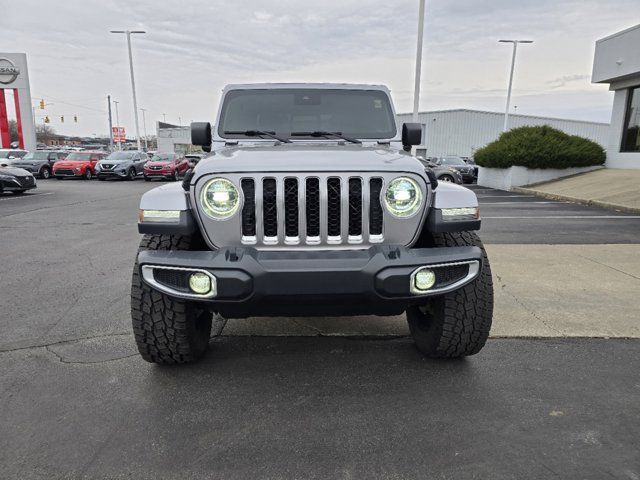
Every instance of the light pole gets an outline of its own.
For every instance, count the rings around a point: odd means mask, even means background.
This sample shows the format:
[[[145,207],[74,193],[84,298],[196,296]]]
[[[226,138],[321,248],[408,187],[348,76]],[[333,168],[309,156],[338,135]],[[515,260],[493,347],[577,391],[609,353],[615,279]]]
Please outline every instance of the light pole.
[[[162,113],[163,117],[163,123],[166,123],[166,113]]]
[[[530,40],[499,40],[499,42],[504,43],[513,43],[513,49],[511,66],[508,89],[506,105],[505,114],[504,119],[503,132],[507,131],[508,125],[509,110],[511,98],[512,88],[514,73],[515,63],[518,43],[529,44],[534,42]]]
[[[148,144],[146,128],[146,117],[145,115],[146,109],[142,108],[140,110],[142,111],[143,117],[143,128],[145,143],[145,151],[148,151]]]
[[[118,133],[119,131],[120,126],[118,108],[119,101],[113,101],[113,102],[115,106],[116,120],[116,125],[118,128]],[[118,134],[117,139],[118,150],[121,150],[121,142],[119,132]]]
[[[424,26],[424,22],[425,0],[420,0],[419,10],[418,29],[417,47],[416,56],[415,84],[414,87],[414,96],[413,115],[412,122],[418,122],[418,116],[420,92],[421,74],[422,52],[423,46]]]
[[[136,131],[137,146],[138,150],[141,150],[141,146],[139,129],[138,112],[136,93],[135,84],[133,65],[131,43],[131,34],[142,34],[146,33],[145,31],[117,30],[112,30],[111,33],[124,34],[126,35],[127,42],[130,71],[132,90],[133,99],[134,115]]]

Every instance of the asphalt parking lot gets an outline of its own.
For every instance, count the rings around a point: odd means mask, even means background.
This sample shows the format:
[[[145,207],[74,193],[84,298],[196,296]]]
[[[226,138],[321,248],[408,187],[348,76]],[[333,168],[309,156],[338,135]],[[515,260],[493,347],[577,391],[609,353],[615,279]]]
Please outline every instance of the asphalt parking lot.
[[[473,187],[479,197],[483,219],[482,236],[494,264],[497,311],[493,338],[479,355],[460,361],[427,361],[415,351],[399,319],[266,319],[229,322],[202,363],[177,368],[160,368],[138,358],[130,333],[128,298],[130,272],[139,239],[136,226],[138,200],[143,192],[157,185],[144,182],[40,181],[38,190],[20,197],[0,195],[0,243],[3,252],[0,279],[0,403],[0,462],[3,478],[505,478],[639,479],[640,471],[640,319],[633,302],[640,286],[637,272],[640,216]],[[544,268],[553,273],[544,279]]]

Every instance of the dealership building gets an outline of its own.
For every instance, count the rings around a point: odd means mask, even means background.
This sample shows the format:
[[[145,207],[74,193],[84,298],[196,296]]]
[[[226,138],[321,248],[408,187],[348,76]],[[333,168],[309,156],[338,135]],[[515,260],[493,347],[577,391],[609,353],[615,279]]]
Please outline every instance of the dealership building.
[[[592,77],[594,83],[609,84],[609,89],[614,92],[614,99],[608,140],[605,145],[607,150],[607,167],[612,168],[640,169],[640,25],[636,26],[601,39],[596,42],[595,54]]]
[[[478,149],[497,139],[503,131],[504,121],[504,113],[463,109],[420,112],[418,122],[425,125],[425,131],[423,145],[417,148],[417,154],[432,157],[451,155],[467,157],[472,157],[474,152]],[[605,146],[609,138],[609,124],[603,123],[516,114],[509,114],[509,129],[526,126],[548,125],[561,130],[569,134],[585,137]],[[400,126],[406,122],[412,122],[412,114],[398,114],[397,119]]]

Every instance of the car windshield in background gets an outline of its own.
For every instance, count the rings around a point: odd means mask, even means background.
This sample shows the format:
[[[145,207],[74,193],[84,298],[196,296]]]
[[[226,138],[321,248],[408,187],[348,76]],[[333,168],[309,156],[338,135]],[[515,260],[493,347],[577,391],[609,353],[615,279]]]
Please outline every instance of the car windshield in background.
[[[122,152],[114,152],[110,154],[107,158],[107,160],[131,160],[135,153],[133,152],[124,152],[120,151]]]
[[[225,96],[218,131],[221,138],[244,138],[250,136],[238,133],[230,134],[224,132],[245,132],[258,131],[271,132],[279,136],[287,138],[294,132],[338,132],[343,136],[361,139],[388,139],[396,136],[396,122],[388,97],[383,91],[375,90],[289,89],[271,89],[267,90],[254,89],[250,90],[231,90]]]
[[[0,151],[0,158],[8,158],[10,154],[10,152],[8,151]]]
[[[49,152],[45,151],[38,151],[34,152],[30,152],[23,157],[26,160],[47,160],[49,156]]]
[[[465,166],[466,164],[463,159],[462,159],[458,157],[446,157],[442,159],[440,163],[443,165],[461,166]]]
[[[158,162],[167,162],[172,160],[173,156],[170,154],[159,154],[161,155],[155,154],[151,159],[151,161]]]
[[[87,153],[70,153],[66,158],[65,160],[72,161],[86,161],[90,160],[91,156],[91,154]]]

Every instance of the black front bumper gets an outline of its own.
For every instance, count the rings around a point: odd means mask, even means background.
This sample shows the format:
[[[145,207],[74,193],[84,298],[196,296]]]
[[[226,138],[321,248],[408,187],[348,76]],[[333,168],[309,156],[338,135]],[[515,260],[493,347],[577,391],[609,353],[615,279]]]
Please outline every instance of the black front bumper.
[[[376,246],[364,250],[302,251],[259,251],[253,248],[227,248],[214,251],[141,251],[138,256],[142,278],[154,288],[176,297],[191,298],[184,279],[180,282],[182,290],[171,285],[157,282],[156,272],[162,271],[163,267],[187,269],[179,272],[189,275],[189,269],[205,270],[216,278],[217,294],[212,298],[199,298],[195,300],[209,304],[210,309],[228,317],[287,315],[355,315],[366,314],[389,315],[402,313],[409,305],[424,303],[429,296],[440,295],[459,288],[473,280],[481,269],[482,253],[478,247],[458,247],[413,249],[397,246]],[[437,282],[429,294],[413,295],[410,290],[411,274],[421,266],[434,266]]]
[[[126,178],[128,174],[127,175],[127,171],[123,172],[119,172],[107,170],[101,170],[96,172],[96,176],[99,178]]]

